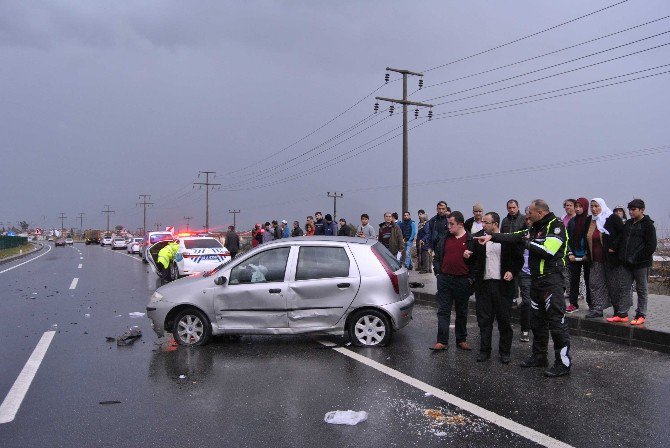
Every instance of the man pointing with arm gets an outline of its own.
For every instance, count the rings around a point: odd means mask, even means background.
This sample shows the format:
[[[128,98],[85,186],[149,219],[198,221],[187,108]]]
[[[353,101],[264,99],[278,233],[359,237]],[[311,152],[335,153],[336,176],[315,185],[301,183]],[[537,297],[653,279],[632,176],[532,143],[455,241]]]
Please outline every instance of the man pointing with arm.
[[[553,366],[545,370],[544,375],[550,377],[568,375],[571,369],[570,338],[565,320],[565,304],[563,296],[563,269],[565,265],[564,257],[567,251],[567,235],[563,222],[553,214],[544,200],[537,199],[531,202],[529,209],[529,219],[532,224],[531,229],[508,233],[501,233],[476,237],[480,244],[485,244],[489,241],[510,244],[522,244],[529,252],[529,267],[531,275],[531,297],[533,341],[532,356],[521,364],[522,367],[545,367],[547,363],[548,334],[551,333],[554,345],[555,361]]]

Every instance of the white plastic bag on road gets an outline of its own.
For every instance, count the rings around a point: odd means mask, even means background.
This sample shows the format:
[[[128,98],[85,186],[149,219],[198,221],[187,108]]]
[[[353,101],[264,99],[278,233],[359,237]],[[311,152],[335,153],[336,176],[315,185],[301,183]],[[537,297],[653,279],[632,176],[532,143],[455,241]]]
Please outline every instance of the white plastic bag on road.
[[[324,421],[330,424],[351,425],[355,425],[368,419],[368,413],[364,411],[360,411],[358,412],[350,410],[344,411],[336,410],[338,411],[331,411],[325,414]]]

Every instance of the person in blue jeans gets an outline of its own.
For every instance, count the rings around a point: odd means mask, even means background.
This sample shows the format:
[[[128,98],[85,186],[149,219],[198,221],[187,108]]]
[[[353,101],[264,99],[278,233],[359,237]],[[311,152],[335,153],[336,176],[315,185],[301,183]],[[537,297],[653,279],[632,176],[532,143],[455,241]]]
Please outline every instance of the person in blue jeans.
[[[411,218],[410,211],[404,211],[402,221],[398,222],[402,232],[404,246],[402,260],[408,270],[412,270],[413,268],[411,253],[411,249],[417,234],[417,228],[416,223]]]

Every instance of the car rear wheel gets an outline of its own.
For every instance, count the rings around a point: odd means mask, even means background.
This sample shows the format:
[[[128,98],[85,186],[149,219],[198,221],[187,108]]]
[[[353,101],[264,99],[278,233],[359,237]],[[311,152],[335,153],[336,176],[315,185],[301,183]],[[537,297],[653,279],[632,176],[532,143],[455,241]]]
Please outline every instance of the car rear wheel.
[[[211,326],[206,316],[199,310],[192,308],[184,310],[177,315],[173,325],[173,335],[178,344],[185,346],[197,346],[206,344],[211,337]]]
[[[349,327],[349,335],[351,343],[357,346],[385,346],[390,342],[392,335],[392,328],[389,318],[382,312],[375,310],[364,310],[358,312],[352,317]]]

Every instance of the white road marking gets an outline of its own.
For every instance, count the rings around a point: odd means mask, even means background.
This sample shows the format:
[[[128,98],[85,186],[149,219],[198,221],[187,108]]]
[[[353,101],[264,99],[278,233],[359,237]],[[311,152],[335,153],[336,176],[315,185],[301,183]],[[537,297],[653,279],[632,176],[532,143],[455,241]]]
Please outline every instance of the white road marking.
[[[74,290],[76,287],[78,283],[79,278],[74,278],[69,288],[70,290]]]
[[[82,268],[82,264],[79,264],[78,267],[78,269],[81,269]]]
[[[47,254],[47,253],[51,251],[52,247],[53,246],[47,245],[48,249],[45,253],[39,255],[31,259],[12,267],[4,270],[0,271],[0,274],[7,272],[30,262]]]
[[[13,421],[23,401],[55,334],[55,331],[46,331],[43,335],[17,378],[9,392],[0,406],[0,424],[7,423]]]
[[[132,255],[130,255],[125,253],[112,251],[114,252],[111,253],[115,253],[126,256],[136,261],[141,262],[142,262],[142,259],[140,259]]]
[[[514,421],[462,399],[458,397],[398,371],[364,356],[345,348],[337,347],[329,341],[318,341],[323,345],[330,347],[341,354],[364,364],[378,371],[443,400],[468,412],[536,443],[546,447],[557,448],[572,448],[572,446],[535,430],[515,422]]]
[[[80,260],[83,260],[83,257],[80,257]]]

